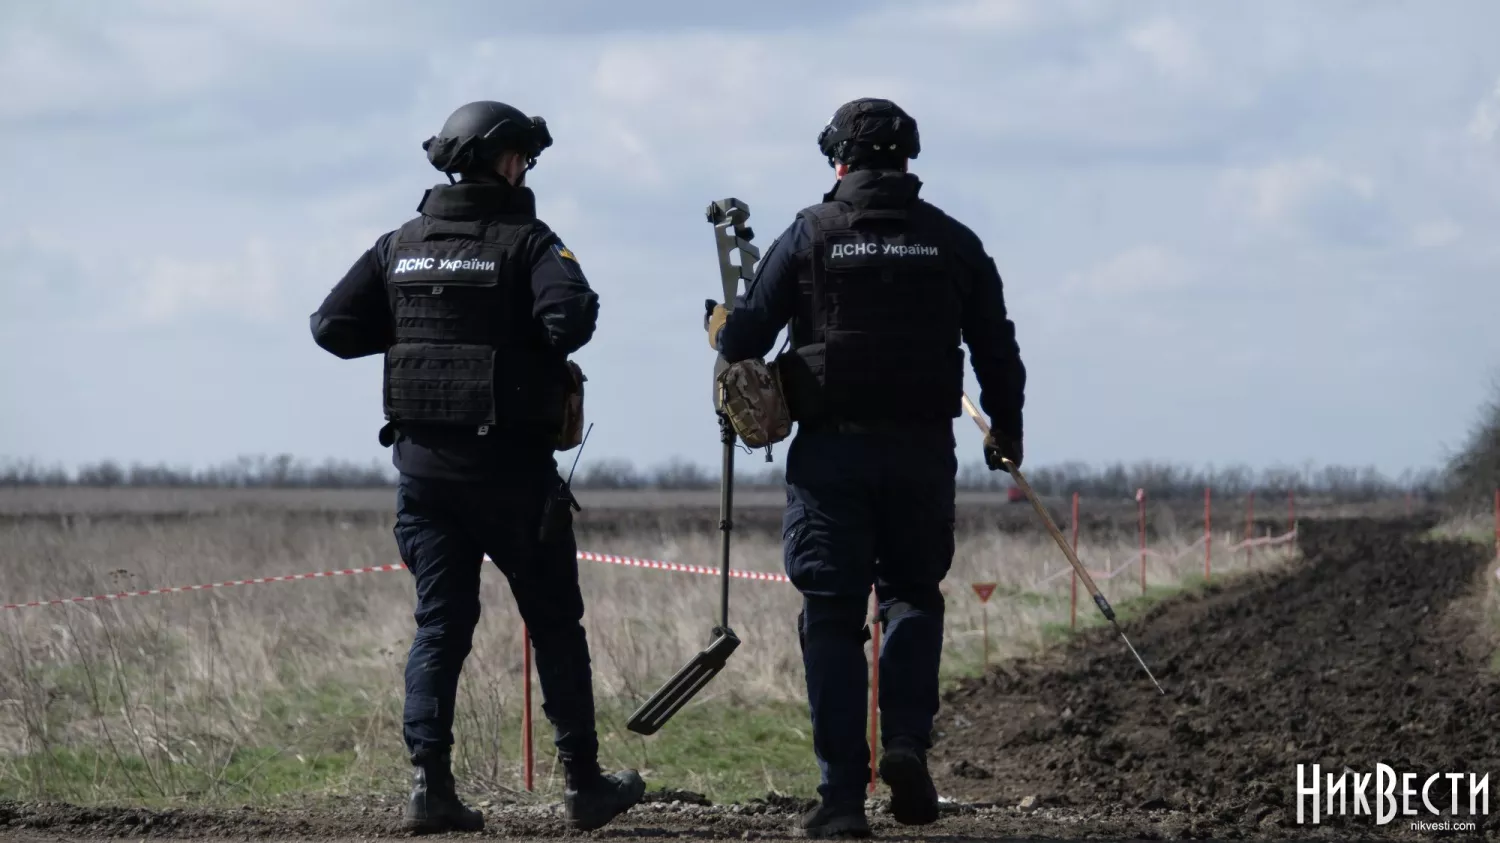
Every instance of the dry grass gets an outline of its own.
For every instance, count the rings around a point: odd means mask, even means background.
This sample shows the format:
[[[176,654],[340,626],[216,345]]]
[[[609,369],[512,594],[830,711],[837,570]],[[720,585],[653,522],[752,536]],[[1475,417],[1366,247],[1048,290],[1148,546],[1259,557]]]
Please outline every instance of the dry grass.
[[[1463,512],[1452,515],[1441,522],[1430,532],[1434,537],[1462,539],[1493,545],[1496,540],[1497,530],[1495,516],[1490,512]]]
[[[5,637],[0,656],[0,795],[155,801],[220,800],[255,801],[291,793],[389,789],[402,771],[399,719],[404,659],[412,631],[413,588],[408,573],[393,572],[0,612]],[[624,715],[707,642],[718,596],[716,578],[580,562],[606,764],[651,770],[658,785],[695,788],[718,798],[805,786],[814,772],[807,742],[800,659],[792,628],[800,600],[787,584],[734,581],[730,621],[745,642],[725,672],[660,735],[645,740],[624,731]],[[263,510],[213,514],[174,522],[135,520],[64,524],[23,520],[0,526],[0,599],[13,602],[397,562],[389,514],[340,521]],[[962,534],[949,580],[945,675],[969,674],[979,667],[981,607],[968,585],[979,580],[1000,584],[987,608],[992,658],[1031,652],[1067,628],[1070,616],[1068,575],[1038,584],[1067,563],[1041,532],[1016,535],[997,531]],[[519,618],[497,571],[483,576],[483,614],[461,688],[458,753],[467,781],[493,794],[518,788],[522,651]],[[713,566],[717,559],[718,536],[657,529],[603,542],[583,529],[581,549]],[[1125,569],[1100,585],[1115,604],[1141,593],[1133,522],[1119,534],[1081,536],[1080,552],[1092,570]],[[1202,526],[1156,523],[1160,535],[1146,569],[1153,586],[1203,577]],[[704,740],[749,741],[759,760],[785,758],[798,769],[723,770],[698,747]],[[782,558],[776,536],[735,534],[735,567],[779,572]],[[539,786],[551,792],[550,733],[538,727]],[[1246,565],[1245,554],[1226,554],[1227,532],[1215,536],[1214,572]],[[1090,622],[1094,609],[1080,588],[1079,622]],[[1257,551],[1256,564],[1287,555],[1286,547]]]
[[[1497,544],[1497,521],[1494,513],[1490,511],[1468,511],[1452,515],[1429,532],[1435,538],[1469,541],[1491,548],[1495,554],[1493,561],[1486,569],[1484,577],[1484,590],[1477,609],[1483,622],[1492,650],[1489,669],[1500,674],[1500,548]]]

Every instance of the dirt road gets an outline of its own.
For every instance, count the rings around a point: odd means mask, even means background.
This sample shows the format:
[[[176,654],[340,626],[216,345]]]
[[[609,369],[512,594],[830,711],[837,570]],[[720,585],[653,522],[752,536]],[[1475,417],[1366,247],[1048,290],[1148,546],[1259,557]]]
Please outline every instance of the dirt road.
[[[21,841],[169,839],[179,841],[269,840],[317,841],[321,843],[413,839],[399,830],[399,807],[392,804],[306,810],[199,812],[85,809],[58,805],[0,806],[0,838]],[[1103,809],[1083,811],[1046,807],[1028,813],[1011,806],[949,805],[938,823],[918,829],[896,825],[878,805],[871,817],[876,837],[889,840],[1004,841],[1032,840],[1079,841],[1202,838],[1196,820],[1185,813]],[[606,829],[584,834],[568,832],[554,811],[543,808],[488,808],[486,829],[480,833],[441,835],[434,839],[555,840],[569,838],[645,841],[724,839],[751,840],[791,839],[788,828],[795,815],[793,800],[710,807],[680,804],[642,805]],[[1326,830],[1299,839],[1334,840],[1349,839],[1336,831]],[[1223,839],[1245,839],[1241,833]]]

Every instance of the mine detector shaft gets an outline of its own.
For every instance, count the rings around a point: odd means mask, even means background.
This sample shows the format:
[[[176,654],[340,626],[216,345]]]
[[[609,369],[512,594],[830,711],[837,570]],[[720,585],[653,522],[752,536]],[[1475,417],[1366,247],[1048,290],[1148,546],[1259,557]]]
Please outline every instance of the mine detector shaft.
[[[718,624],[712,629],[712,641],[631,716],[626,727],[639,734],[652,735],[721,671],[740,642],[728,623],[734,459],[737,432],[721,401],[720,378],[728,366],[720,354],[716,360],[714,402],[722,446],[720,516],[721,546],[721,591]],[[708,207],[707,220],[713,225],[723,288],[723,302],[726,310],[732,310],[742,281],[748,284],[760,255],[758,247],[752,245],[753,231],[747,224],[750,209],[738,199],[729,198],[714,202]],[[731,259],[734,250],[741,252],[738,266]]]
[[[1110,623],[1161,694],[1166,693],[1119,626],[1113,609],[1046,510],[1018,467],[1009,459],[1002,457],[1002,461],[1017,485],[1029,500],[1050,534],[1090,593],[1097,607]],[[965,393],[962,397],[963,407],[984,435],[989,436],[990,425]]]

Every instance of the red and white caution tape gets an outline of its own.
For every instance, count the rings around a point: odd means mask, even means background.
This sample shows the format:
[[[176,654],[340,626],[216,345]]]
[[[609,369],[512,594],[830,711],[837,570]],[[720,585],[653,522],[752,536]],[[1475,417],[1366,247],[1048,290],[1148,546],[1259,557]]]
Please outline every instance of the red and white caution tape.
[[[401,570],[407,567],[401,563],[318,572],[244,579],[197,585],[172,587],[0,605],[0,610],[11,610],[46,606],[116,600],[126,598],[198,591],[236,586],[312,579]],[[721,569],[655,560],[579,551],[576,556],[579,560],[630,567],[719,576]],[[782,574],[733,569],[729,573],[732,578],[769,582],[791,582]],[[492,561],[486,555],[484,561]]]
[[[720,576],[722,571],[718,568],[682,564],[662,561],[595,553],[587,551],[580,551],[577,556],[581,560],[632,567],[716,576]],[[783,574],[744,570],[731,568],[729,574],[731,578],[770,582],[790,582],[789,578]]]
[[[1067,566],[1033,583],[1032,588],[1034,590],[1073,572],[1072,566]],[[1090,576],[1096,580],[1109,578],[1108,572],[1093,571],[1089,571]]]
[[[1264,546],[1281,544],[1295,540],[1297,533],[1295,528],[1287,533],[1273,537],[1265,537],[1247,540],[1231,545],[1227,549],[1231,552],[1243,549]]]
[[[196,585],[171,587],[18,603],[0,604],[0,611],[48,606],[117,600],[127,598],[198,591],[246,585],[304,580],[401,570],[407,568],[403,563],[307,573],[253,578]],[[577,558],[582,561],[680,573],[719,576],[722,572],[718,568],[584,551],[578,551]],[[730,578],[763,582],[790,583],[789,578],[783,574],[730,568]],[[1259,546],[1280,544],[1295,539],[1295,530],[1281,536],[1251,540],[1228,546],[1229,551]],[[1110,579],[1136,563],[1131,559],[1115,570],[1090,573],[1097,579]],[[1034,588],[1070,573],[1071,568],[1065,568],[1035,583]],[[1171,556],[1175,559],[1192,552],[1203,539],[1186,549]]]
[[[1162,558],[1168,559],[1171,562],[1189,554],[1193,553],[1203,546],[1206,540],[1204,536],[1200,536],[1190,544],[1185,547],[1175,551],[1165,552],[1161,552],[1151,548],[1144,550],[1147,556]]]
[[[54,605],[116,600],[125,598],[207,590],[235,586],[342,576],[372,572],[401,570],[406,566],[398,563],[369,567],[256,578],[188,586],[169,587],[137,591],[8,604],[0,605],[0,611]]]
[[[1225,551],[1230,553],[1249,548],[1279,545],[1295,540],[1297,534],[1295,529],[1278,536],[1251,539],[1225,546]],[[1167,559],[1169,564],[1193,552],[1204,544],[1205,539],[1201,537],[1191,545],[1175,553],[1162,553],[1150,550],[1146,551],[1147,555]],[[1109,580],[1139,563],[1139,555],[1112,570],[1102,571],[1089,571],[1091,577],[1097,580]],[[1072,573],[1071,565],[1063,567],[1033,584],[1034,589]]]

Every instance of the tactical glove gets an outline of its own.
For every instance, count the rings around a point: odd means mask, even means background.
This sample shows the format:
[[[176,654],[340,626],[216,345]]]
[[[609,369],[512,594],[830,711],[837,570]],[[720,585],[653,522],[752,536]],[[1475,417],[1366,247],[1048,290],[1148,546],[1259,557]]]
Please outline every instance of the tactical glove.
[[[723,305],[717,303],[709,298],[705,303],[704,327],[707,333],[709,345],[713,350],[718,350],[718,335],[724,326],[728,316],[728,312]]]
[[[993,471],[1006,469],[1002,458],[1010,461],[1016,468],[1020,468],[1023,458],[1023,450],[1021,437],[1012,438],[1002,435],[996,435],[993,431],[984,438],[984,451],[986,466]]]

